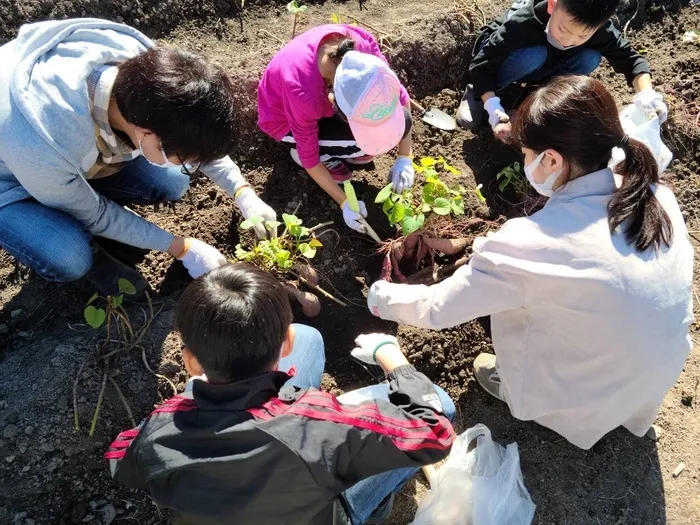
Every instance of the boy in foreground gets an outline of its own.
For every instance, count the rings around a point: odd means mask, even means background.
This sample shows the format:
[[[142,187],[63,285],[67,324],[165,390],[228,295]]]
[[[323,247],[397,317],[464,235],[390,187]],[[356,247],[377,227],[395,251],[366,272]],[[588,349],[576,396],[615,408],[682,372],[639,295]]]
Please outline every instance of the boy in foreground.
[[[176,324],[184,343],[183,356],[187,371],[192,377],[184,394],[173,397],[157,409],[136,429],[121,432],[106,454],[114,479],[128,486],[147,489],[158,506],[170,510],[175,524],[312,525],[379,523],[388,517],[394,493],[422,466],[438,462],[449,453],[454,435],[450,420],[454,415],[454,406],[449,397],[409,364],[393,336],[381,334],[360,335],[352,355],[368,364],[379,364],[387,374],[389,397],[347,406],[332,395],[319,391],[325,358],[322,337],[316,329],[291,323],[292,315],[286,290],[273,276],[244,263],[223,265],[191,283],[182,296],[176,314]]]
[[[510,118],[501,104],[498,92],[514,82],[543,84],[555,76],[569,74],[590,75],[599,65],[604,56],[616,72],[623,74],[636,93],[633,101],[651,115],[658,114],[661,123],[667,119],[668,109],[661,94],[653,89],[649,65],[615,27],[610,19],[619,5],[619,0],[515,0],[513,6],[501,17],[481,29],[476,41],[469,69],[471,82],[467,87],[457,113],[457,122],[466,129],[475,129],[480,125],[484,108],[488,114],[488,120],[496,137],[509,143],[511,126]]]

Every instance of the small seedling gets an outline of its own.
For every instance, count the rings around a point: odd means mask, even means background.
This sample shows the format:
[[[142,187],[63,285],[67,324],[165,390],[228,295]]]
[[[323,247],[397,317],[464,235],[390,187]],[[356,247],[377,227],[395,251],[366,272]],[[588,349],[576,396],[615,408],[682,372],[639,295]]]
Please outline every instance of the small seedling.
[[[480,202],[486,202],[480,190],[481,184],[471,191],[459,185],[455,188],[449,186],[440,179],[439,172],[447,172],[458,176],[459,171],[452,167],[443,158],[435,159],[431,157],[420,158],[419,164],[413,164],[416,172],[425,176],[425,182],[418,197],[410,190],[406,190],[400,194],[394,193],[392,189],[392,184],[388,184],[380,191],[375,199],[375,203],[382,203],[382,209],[392,226],[397,226],[403,235],[409,235],[422,229],[425,225],[427,214],[433,213],[437,215],[465,215],[464,196],[468,193],[473,193]]]
[[[276,233],[279,226],[284,225],[283,234],[278,236],[273,234],[271,238],[258,241],[251,250],[245,250],[240,243],[236,246],[235,257],[241,261],[250,262],[267,271],[278,269],[284,271],[291,269],[300,258],[311,259],[316,255],[317,248],[322,247],[322,243],[317,239],[311,229],[303,226],[302,220],[294,215],[283,214],[283,223],[276,221],[264,221],[262,217],[256,216],[246,220],[241,223],[242,230],[248,230],[259,224],[264,223],[265,228],[272,233]]]
[[[144,323],[140,329],[135,329],[127,311],[123,307],[124,296],[131,296],[136,294],[136,290],[133,284],[126,279],[120,278],[118,282],[119,295],[113,296],[102,296],[96,292],[88,301],[84,310],[84,319],[94,330],[105,326],[107,336],[96,343],[96,355],[88,354],[81,364],[73,384],[74,425],[76,432],[80,430],[77,396],[78,387],[82,372],[89,359],[95,359],[102,370],[102,380],[97,403],[91,422],[89,432],[90,438],[94,435],[104,397],[107,381],[113,385],[118,394],[133,425],[136,426],[132,411],[113,375],[111,368],[111,358],[120,353],[140,348],[143,362],[147,369],[157,377],[165,379],[170,382],[172,389],[176,390],[173,384],[168,379],[152,370],[146,360],[145,349],[141,344],[155,317],[151,300],[147,293],[148,312],[144,311]]]
[[[499,183],[498,189],[501,193],[505,192],[508,187],[512,187],[514,192],[518,195],[522,195],[528,193],[528,184],[522,172],[521,165],[519,162],[514,162],[513,164],[504,168],[497,174],[496,179]]]
[[[270,238],[257,241],[251,249],[246,249],[239,243],[235,249],[235,256],[236,260],[250,263],[266,271],[276,273],[283,279],[290,276],[304,283],[318,293],[342,306],[348,305],[318,286],[318,280],[310,278],[317,272],[307,263],[317,254],[317,249],[323,246],[320,240],[316,237],[315,232],[332,224],[332,221],[320,224],[310,228],[304,226],[302,220],[292,214],[282,214],[283,222],[273,221],[266,221],[261,217],[257,216],[249,218],[241,223],[241,229],[248,230],[259,224],[263,224],[270,233]],[[278,236],[278,230],[280,226],[284,226],[283,232]],[[301,295],[294,296],[302,302]]]
[[[302,14],[307,10],[308,6],[302,5],[296,0],[292,0],[286,5],[287,11],[294,15],[293,25],[292,32],[292,39],[295,37],[298,21]]]

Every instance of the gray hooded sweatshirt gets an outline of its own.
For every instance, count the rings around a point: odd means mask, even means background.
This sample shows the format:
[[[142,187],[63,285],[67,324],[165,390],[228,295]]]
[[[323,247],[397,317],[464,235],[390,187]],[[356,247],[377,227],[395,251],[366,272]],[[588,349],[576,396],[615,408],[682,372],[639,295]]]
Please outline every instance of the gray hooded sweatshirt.
[[[141,248],[167,251],[174,236],[95,192],[86,180],[86,173],[96,162],[98,153],[95,144],[95,123],[92,118],[87,83],[87,78],[95,67],[106,64],[118,64],[156,45],[140,32],[128,26],[97,19],[75,19],[37,23],[23,26],[15,39],[0,47],[0,177],[0,208],[31,197],[47,206],[63,211],[79,220],[90,233]],[[203,167],[204,173],[231,195],[245,182],[238,168],[228,156]]]

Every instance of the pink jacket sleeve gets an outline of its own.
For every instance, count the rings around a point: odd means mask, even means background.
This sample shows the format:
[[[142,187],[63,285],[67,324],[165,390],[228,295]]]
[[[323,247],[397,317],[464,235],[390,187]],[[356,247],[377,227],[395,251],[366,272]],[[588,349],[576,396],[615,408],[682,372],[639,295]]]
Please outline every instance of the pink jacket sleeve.
[[[314,98],[297,85],[285,91],[283,101],[285,114],[288,120],[292,133],[297,145],[297,149],[302,165],[306,169],[312,168],[320,163],[318,128],[318,120],[320,116],[309,114],[314,104]]]

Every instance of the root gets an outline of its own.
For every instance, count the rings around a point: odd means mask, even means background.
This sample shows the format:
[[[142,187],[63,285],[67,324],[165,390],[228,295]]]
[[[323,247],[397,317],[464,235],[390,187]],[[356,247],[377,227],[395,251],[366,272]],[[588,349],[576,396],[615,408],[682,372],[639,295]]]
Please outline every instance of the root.
[[[93,416],[88,436],[92,438],[94,434],[96,426],[98,420],[101,407],[103,403],[106,386],[108,375],[106,369],[103,376],[101,388],[99,394],[97,404]]]
[[[130,407],[121,389],[115,380],[110,376],[109,380],[117,392],[124,407],[126,411],[132,425],[132,428],[135,428],[137,425]]]
[[[167,377],[152,370],[152,369],[148,363],[146,358],[145,347],[142,347],[142,360],[146,368],[150,373],[156,377],[164,380],[169,383],[169,384],[173,390],[173,395],[177,395],[177,388],[173,382]]]
[[[298,274],[291,270],[287,270],[287,272],[316,292],[329,299],[341,306],[345,307],[349,306],[346,303],[338,299],[325,290],[318,286],[314,286],[307,280]]]
[[[77,394],[78,386],[81,374],[87,362],[88,356],[86,356],[81,364],[79,368],[75,379],[73,383],[73,393],[72,391],[73,399],[74,425],[75,430],[77,433],[80,429],[79,424],[79,419],[77,399]]]

